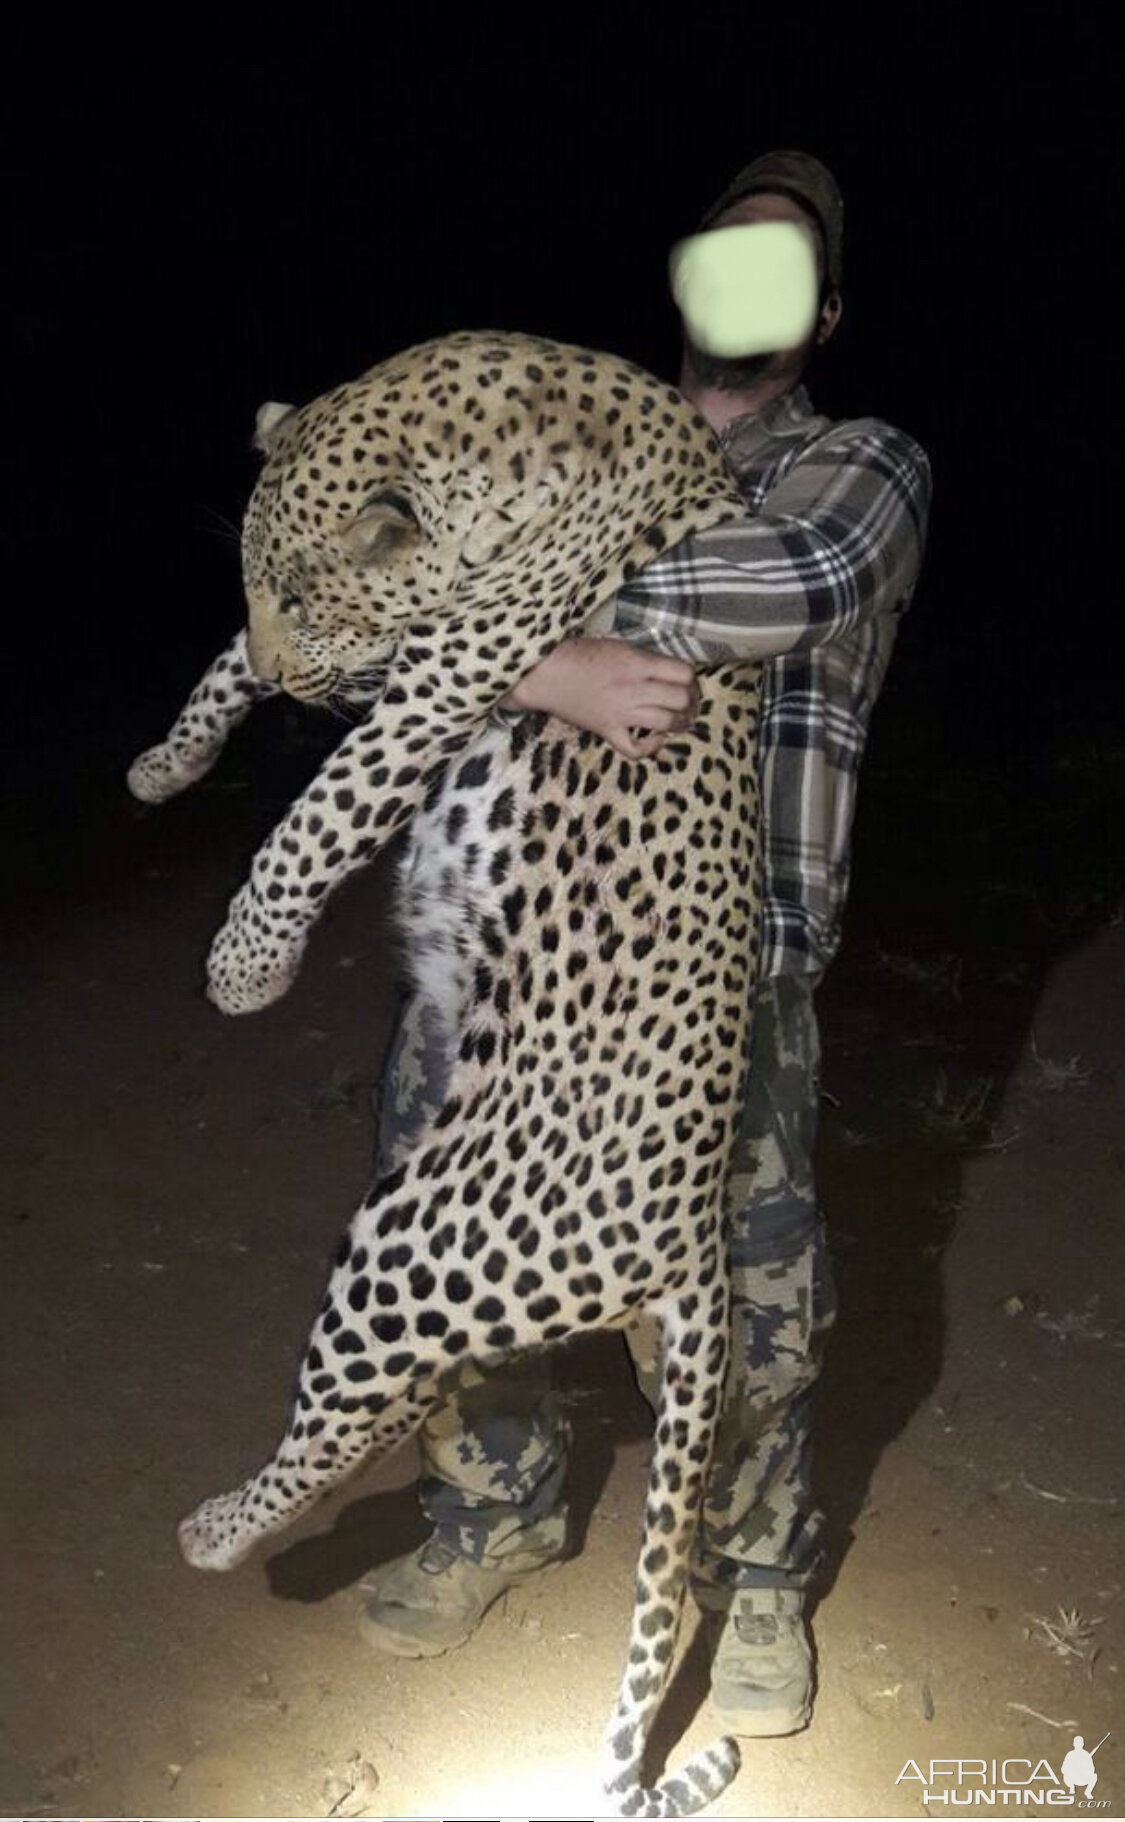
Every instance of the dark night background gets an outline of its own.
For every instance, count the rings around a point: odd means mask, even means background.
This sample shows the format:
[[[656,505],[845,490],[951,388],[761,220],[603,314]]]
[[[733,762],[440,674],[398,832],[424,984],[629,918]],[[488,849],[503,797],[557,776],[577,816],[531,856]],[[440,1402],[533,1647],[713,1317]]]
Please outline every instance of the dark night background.
[[[821,1731],[777,1758],[784,1810],[792,1764],[834,1765],[821,1742],[879,1744],[851,1643],[878,1624],[892,1643],[871,1677],[901,1684],[902,1756],[917,1751],[918,1680],[951,1752],[991,1701],[989,1751],[1016,1737],[996,1691],[1093,1726],[1113,1690],[1100,1671],[1076,1708],[1051,1680],[1069,1670],[1020,1636],[1029,1603],[1096,1608],[1108,1574],[1121,1320],[1087,1293],[1121,1282],[1120,909],[1125,863],[1119,380],[1120,69],[1110,8],[852,7],[399,11],[322,4],[318,9],[149,10],[145,23],[27,11],[6,27],[5,700],[16,1043],[3,1099],[13,1131],[9,1341],[37,1400],[12,1458],[19,1651],[8,1662],[18,1804],[91,1812],[284,1814],[316,1799],[320,1748],[343,1759],[368,1736],[349,1719],[373,1673],[343,1611],[364,1568],[419,1541],[413,1495],[380,1485],[269,1561],[270,1600],[252,1576],[212,1596],[174,1561],[173,1518],[261,1448],[321,1264],[369,1156],[368,1095],[385,1046],[395,973],[382,861],[334,899],[296,990],[260,1020],[221,1020],[202,1002],[202,956],[258,843],[340,733],[339,724],[277,702],[250,718],[207,783],[157,812],[128,798],[127,763],[163,735],[197,676],[243,620],[236,530],[256,472],[250,430],[263,399],[303,401],[436,333],[474,327],[529,330],[613,350],[676,378],[679,322],[666,290],[666,253],[744,162],[769,147],[804,146],[834,168],[846,198],[844,322],[810,387],[821,410],[895,421],[928,449],[935,483],[928,556],[875,719],[860,791],[854,881],[842,954],[821,994],[826,1050],[821,1172],[842,1295],[817,1446],[830,1534],[826,1688]],[[625,1442],[647,1432],[606,1337],[574,1469],[587,1522]],[[386,1760],[388,1808],[434,1814],[450,1784],[417,1780],[432,1751],[425,1665],[387,1682],[388,1734],[418,1753]],[[232,1749],[249,1783],[206,1769],[263,1664],[292,1703],[280,1748],[260,1715]],[[507,1632],[501,1623],[454,1663],[450,1715],[497,1681]],[[892,1789],[873,1758],[819,1813],[881,1814]],[[299,1682],[309,1636],[338,1684],[331,1716]],[[629,1531],[615,1566],[589,1552],[592,1604],[628,1585]],[[706,1689],[699,1662],[671,1706],[673,1735]],[[878,1469],[883,1530],[864,1525]],[[466,1754],[454,1719],[446,1759]]]
[[[415,341],[464,326],[522,327],[619,351],[675,377],[678,323],[664,286],[666,251],[742,161],[775,143],[808,146],[835,167],[847,201],[845,320],[816,385],[816,403],[836,415],[878,413],[907,427],[931,452],[936,488],[927,570],[880,715],[879,739],[962,766],[1003,759],[1032,784],[1047,755],[1116,721],[1119,677],[1108,643],[1121,615],[1110,545],[1111,376],[1117,364],[1111,267],[1121,168],[1105,11],[1046,8],[984,44],[979,12],[955,7],[870,20],[806,7],[760,22],[751,9],[620,8],[603,16],[449,14],[390,23],[362,8],[322,7],[315,18],[258,20],[193,13],[145,35],[112,23],[31,26],[10,48],[9,297],[9,558],[22,551],[22,587],[9,586],[9,622],[23,649],[8,707],[22,792],[33,790],[47,733],[84,776],[110,786],[135,745],[159,734],[187,684],[242,617],[236,556],[221,527],[237,524],[255,469],[247,447],[255,408],[266,396],[302,401]]]

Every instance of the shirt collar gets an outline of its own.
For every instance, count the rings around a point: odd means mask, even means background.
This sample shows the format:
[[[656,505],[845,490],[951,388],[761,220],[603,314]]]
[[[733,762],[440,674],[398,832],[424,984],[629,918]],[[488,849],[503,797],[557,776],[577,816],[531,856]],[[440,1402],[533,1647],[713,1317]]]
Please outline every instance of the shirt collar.
[[[804,436],[821,421],[814,412],[807,389],[799,383],[794,389],[771,400],[759,411],[744,414],[730,421],[719,435],[720,445],[728,456],[737,456],[743,460],[769,440],[797,435]]]

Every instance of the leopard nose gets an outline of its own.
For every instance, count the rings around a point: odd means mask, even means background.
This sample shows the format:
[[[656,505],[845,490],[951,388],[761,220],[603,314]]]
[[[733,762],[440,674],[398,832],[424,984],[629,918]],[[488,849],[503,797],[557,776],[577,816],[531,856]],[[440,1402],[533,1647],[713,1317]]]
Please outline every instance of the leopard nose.
[[[248,655],[250,664],[257,677],[266,682],[278,682],[280,678],[280,655],[275,644],[266,637],[261,630],[251,626],[248,636]]]

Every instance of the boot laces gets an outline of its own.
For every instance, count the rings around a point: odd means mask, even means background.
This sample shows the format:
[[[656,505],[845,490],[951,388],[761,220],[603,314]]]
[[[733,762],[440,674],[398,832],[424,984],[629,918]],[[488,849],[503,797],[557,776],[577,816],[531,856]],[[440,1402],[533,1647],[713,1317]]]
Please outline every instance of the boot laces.
[[[779,1629],[778,1618],[774,1613],[736,1613],[734,1620],[734,1628],[739,1639],[749,1647],[764,1648],[770,1647],[778,1643]]]
[[[427,1574],[436,1575],[443,1573],[459,1560],[460,1554],[449,1541],[435,1534],[427,1541],[418,1558],[419,1567]]]

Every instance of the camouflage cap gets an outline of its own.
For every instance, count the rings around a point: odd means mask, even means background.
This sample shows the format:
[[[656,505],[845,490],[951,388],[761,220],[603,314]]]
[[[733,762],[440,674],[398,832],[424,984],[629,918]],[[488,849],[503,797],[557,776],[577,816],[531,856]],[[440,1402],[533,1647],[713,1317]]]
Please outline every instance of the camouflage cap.
[[[832,285],[839,287],[842,276],[843,227],[843,199],[836,181],[825,165],[811,154],[794,150],[780,150],[764,154],[742,169],[707,211],[699,224],[699,232],[708,229],[725,210],[749,194],[766,191],[785,194],[812,213],[821,229],[825,250],[827,275]]]

